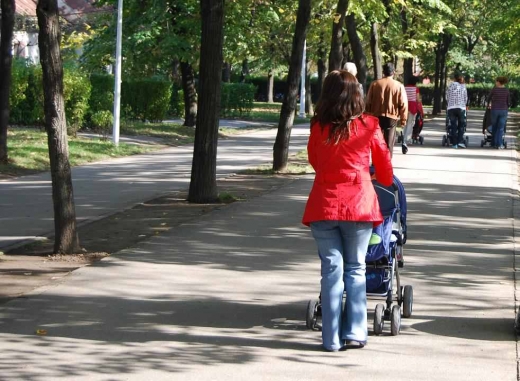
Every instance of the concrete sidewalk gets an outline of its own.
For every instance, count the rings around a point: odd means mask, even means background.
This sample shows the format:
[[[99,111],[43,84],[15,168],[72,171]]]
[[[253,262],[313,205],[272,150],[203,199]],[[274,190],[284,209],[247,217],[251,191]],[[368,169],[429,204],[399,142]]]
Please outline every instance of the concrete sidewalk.
[[[516,151],[477,148],[479,115],[470,116],[470,149],[441,148],[443,117],[426,125],[425,146],[412,146],[405,157],[396,146],[395,168],[407,191],[409,240],[405,248],[406,265],[402,274],[404,284],[412,284],[415,296],[414,313],[411,319],[403,319],[401,335],[392,338],[387,325],[384,336],[371,336],[365,349],[334,353],[320,351],[320,333],[305,330],[306,300],[317,297],[319,290],[319,260],[309,230],[299,223],[313,176],[299,178],[286,187],[244,203],[236,203],[93,265],[76,271],[57,286],[38,291],[0,306],[0,380],[317,380],[336,379],[361,380],[517,380],[516,338],[513,329],[514,314],[515,200],[517,189]],[[35,336],[35,329],[46,329],[46,336]],[[376,300],[370,300],[370,323]]]
[[[168,192],[184,190],[189,186],[193,149],[192,145],[157,150],[149,154],[131,156],[75,167],[72,172],[77,218],[79,223],[90,221],[130,207],[138,203],[158,197]],[[22,177],[12,180],[0,181],[0,251],[6,251],[21,244],[40,239],[53,234],[54,224],[50,172],[36,175]],[[277,130],[271,129],[231,137],[219,140],[217,162],[217,176],[223,176],[260,165],[272,162],[272,150]],[[308,124],[293,127],[290,152],[294,153],[305,148],[309,129]]]

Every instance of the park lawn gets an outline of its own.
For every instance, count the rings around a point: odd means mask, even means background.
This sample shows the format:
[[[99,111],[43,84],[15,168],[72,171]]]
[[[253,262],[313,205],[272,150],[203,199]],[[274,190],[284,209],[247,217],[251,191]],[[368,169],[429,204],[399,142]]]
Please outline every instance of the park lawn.
[[[266,102],[255,102],[252,111],[247,115],[237,118],[239,119],[257,121],[262,121],[272,123],[278,123],[282,104],[280,103],[276,103],[270,104]],[[293,124],[309,123],[311,119],[307,117],[301,118],[303,117],[296,116]],[[299,109],[297,107],[297,112]]]
[[[50,168],[48,152],[47,137],[46,133],[40,129],[30,128],[11,128],[8,132],[8,144],[9,164],[0,164],[0,175],[4,175],[5,177],[26,175],[43,171],[48,171]],[[68,141],[69,145],[69,157],[71,165],[75,166],[91,162],[99,161],[111,158],[126,156],[143,153],[159,148],[161,146],[142,146],[120,143],[118,147],[114,146],[111,141],[78,137],[69,137]]]
[[[163,122],[158,123],[130,122],[123,122],[121,125],[120,135],[137,136],[148,136],[162,139],[166,144],[177,145],[181,145],[195,142],[194,141],[195,133],[195,127],[187,127],[177,123]]]

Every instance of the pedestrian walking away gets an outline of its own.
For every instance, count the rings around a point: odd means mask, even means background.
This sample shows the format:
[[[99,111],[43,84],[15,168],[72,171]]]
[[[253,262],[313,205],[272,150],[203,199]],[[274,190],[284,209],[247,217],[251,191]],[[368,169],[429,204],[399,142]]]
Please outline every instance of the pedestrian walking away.
[[[408,115],[406,124],[404,128],[402,140],[402,153],[405,154],[408,152],[408,145],[410,142],[412,131],[416,122],[416,116],[419,110],[418,105],[420,102],[420,98],[419,89],[416,85],[418,81],[418,77],[413,76],[406,82],[405,89],[408,101]]]
[[[354,76],[344,70],[331,72],[325,79],[321,95],[316,107],[315,115],[311,121],[311,130],[308,145],[308,160],[316,172],[315,179],[305,208],[302,223],[310,227],[318,248],[321,263],[322,340],[325,351],[336,351],[346,348],[363,348],[367,341],[367,326],[366,273],[365,257],[374,226],[381,224],[383,220],[369,170],[370,160],[375,168],[375,177],[382,185],[389,186],[393,183],[393,172],[390,153],[376,118],[363,113],[364,103]],[[344,290],[348,296],[342,308]]]
[[[393,148],[395,140],[395,131],[399,120],[403,128],[406,124],[408,113],[408,101],[404,87],[401,83],[394,79],[395,71],[393,63],[388,63],[383,66],[384,78],[374,81],[369,88],[366,100],[366,112],[378,118],[380,127],[383,131],[385,140],[390,151],[391,156],[393,156]]]
[[[468,99],[467,90],[464,84],[464,80],[462,74],[458,72],[454,74],[454,80],[446,90],[447,108],[447,114],[449,121],[449,128],[450,132],[449,135],[450,143],[453,148],[466,148],[464,136],[466,125],[466,115]]]
[[[493,142],[492,145],[494,148],[501,149],[505,149],[504,136],[505,128],[508,116],[508,110],[511,103],[509,90],[505,86],[509,80],[505,77],[501,76],[501,77],[496,78],[495,86],[491,91],[488,98],[488,107],[491,111],[491,118]]]

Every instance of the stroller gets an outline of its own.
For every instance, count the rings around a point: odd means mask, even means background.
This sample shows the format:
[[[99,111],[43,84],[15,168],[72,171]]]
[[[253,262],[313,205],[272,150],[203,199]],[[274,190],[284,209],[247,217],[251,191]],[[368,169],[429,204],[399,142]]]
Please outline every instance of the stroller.
[[[484,136],[484,137],[481,141],[481,147],[485,147],[488,143],[491,147],[493,144],[493,136],[491,116],[491,110],[487,107],[483,119],[482,132]],[[506,148],[507,148],[507,142],[505,139],[506,128],[504,128],[504,137],[502,141],[502,145]]]
[[[418,111],[416,114],[415,121],[412,132],[412,144],[418,144],[423,145],[425,139],[420,135],[422,131],[424,123],[424,119],[423,117],[424,113],[423,108],[421,103],[418,103]],[[402,143],[404,140],[404,134],[402,130],[401,130],[397,138],[397,143]]]
[[[399,335],[401,323],[401,315],[405,318],[411,317],[413,305],[413,289],[411,285],[401,286],[399,268],[404,267],[403,246],[406,242],[407,236],[406,216],[407,212],[405,189],[396,176],[391,187],[385,187],[374,181],[374,187],[378,196],[379,204],[385,221],[373,229],[373,235],[379,236],[381,240],[374,240],[375,244],[369,246],[366,257],[366,291],[368,297],[386,298],[386,306],[381,303],[377,304],[375,309],[373,330],[376,335],[383,334],[384,322],[390,320],[391,328],[391,335]],[[318,300],[314,299],[308,302],[306,321],[307,328],[314,330],[321,330],[321,294]],[[397,304],[392,305],[396,300]]]
[[[450,120],[448,116],[448,113],[446,113],[446,133],[442,138],[442,146],[449,146],[457,144],[459,142],[452,142],[451,135],[451,127]],[[463,112],[463,120],[464,136],[463,140],[467,148],[469,145],[469,137],[464,134],[466,133],[467,121],[467,112],[465,109]]]

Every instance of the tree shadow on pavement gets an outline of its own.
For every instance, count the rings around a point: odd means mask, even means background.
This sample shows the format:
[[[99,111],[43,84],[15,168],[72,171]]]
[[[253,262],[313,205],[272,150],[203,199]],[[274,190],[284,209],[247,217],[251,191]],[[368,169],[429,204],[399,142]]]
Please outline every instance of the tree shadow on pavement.
[[[89,375],[120,376],[150,370],[178,373],[198,366],[217,366],[225,364],[246,364],[255,360],[263,349],[268,349],[271,356],[287,356],[295,351],[300,352],[299,361],[318,361],[317,357],[325,355],[320,348],[320,336],[315,332],[303,333],[305,326],[301,319],[303,315],[302,302],[288,304],[268,305],[235,302],[214,297],[199,299],[174,300],[169,295],[157,295],[150,299],[130,299],[104,296],[74,297],[58,294],[49,293],[35,296],[27,300],[20,299],[4,306],[0,326],[0,337],[3,343],[3,354],[0,358],[1,376],[10,379],[38,380],[43,379],[67,379]],[[46,330],[45,336],[36,336],[36,330]]]

